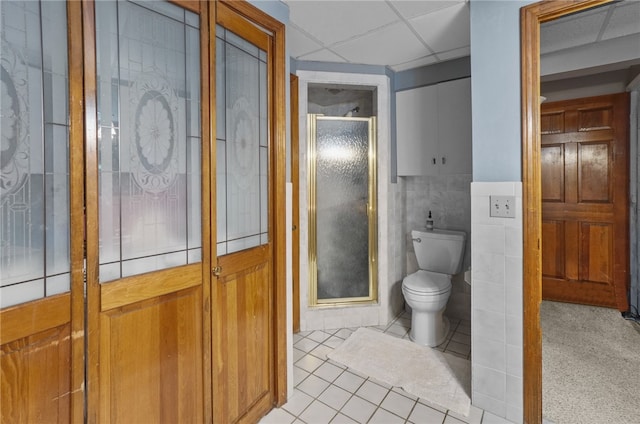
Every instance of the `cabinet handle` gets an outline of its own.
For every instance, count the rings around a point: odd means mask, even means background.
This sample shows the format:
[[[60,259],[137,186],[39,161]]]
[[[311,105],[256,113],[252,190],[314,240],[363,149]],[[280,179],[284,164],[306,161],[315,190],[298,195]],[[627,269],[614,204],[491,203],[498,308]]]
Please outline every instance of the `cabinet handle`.
[[[446,162],[446,157],[442,157],[442,159],[441,159],[443,166]]]
[[[436,163],[436,158],[434,157],[432,158],[432,162],[435,166],[437,162]]]

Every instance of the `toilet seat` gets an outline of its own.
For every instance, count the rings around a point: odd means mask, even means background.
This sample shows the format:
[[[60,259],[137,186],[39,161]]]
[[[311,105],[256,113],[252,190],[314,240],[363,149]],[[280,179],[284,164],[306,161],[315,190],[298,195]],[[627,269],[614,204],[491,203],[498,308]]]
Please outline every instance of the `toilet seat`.
[[[451,283],[450,276],[446,274],[431,272],[423,270],[418,270],[418,271],[406,277],[403,281],[403,288],[411,294],[433,296],[442,294],[450,291],[452,286]]]

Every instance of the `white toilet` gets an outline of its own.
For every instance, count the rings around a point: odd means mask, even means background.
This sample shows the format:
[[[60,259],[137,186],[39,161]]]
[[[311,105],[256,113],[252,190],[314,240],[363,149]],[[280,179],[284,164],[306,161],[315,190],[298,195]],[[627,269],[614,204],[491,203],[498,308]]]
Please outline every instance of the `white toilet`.
[[[466,234],[460,231],[435,229],[431,231],[419,231],[415,230],[411,232],[415,251],[419,267],[418,271],[405,277],[402,284],[402,289],[405,300],[412,310],[412,319],[410,336],[411,340],[418,344],[431,347],[441,344],[445,339],[449,329],[449,323],[447,318],[443,316],[444,311],[451,292],[451,277],[460,271],[463,260]]]

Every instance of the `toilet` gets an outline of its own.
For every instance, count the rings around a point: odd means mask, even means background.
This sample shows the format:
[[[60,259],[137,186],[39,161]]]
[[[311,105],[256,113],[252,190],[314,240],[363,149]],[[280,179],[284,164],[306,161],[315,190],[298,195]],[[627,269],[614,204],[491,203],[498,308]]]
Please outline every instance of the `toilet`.
[[[411,232],[419,270],[403,279],[402,290],[405,301],[410,307],[412,311],[412,317],[410,338],[413,342],[425,346],[434,347],[445,341],[449,328],[449,320],[443,316],[451,291],[451,277],[460,271],[463,260],[466,234],[461,231],[435,229],[431,231],[415,230]]]

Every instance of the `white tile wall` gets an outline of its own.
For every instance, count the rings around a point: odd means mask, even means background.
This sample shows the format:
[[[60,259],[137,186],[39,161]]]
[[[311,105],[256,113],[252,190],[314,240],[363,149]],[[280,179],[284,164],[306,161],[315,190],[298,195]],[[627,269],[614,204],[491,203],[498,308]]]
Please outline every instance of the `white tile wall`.
[[[523,407],[522,391],[523,385],[522,362],[523,349],[522,342],[522,188],[520,182],[472,182],[471,187],[471,231],[473,235],[471,248],[472,286],[472,403],[478,407],[516,423],[521,423]],[[489,195],[513,195],[516,199],[516,218],[489,217]]]

